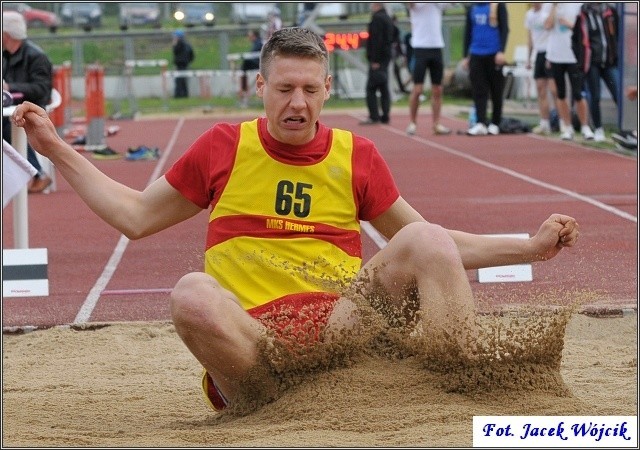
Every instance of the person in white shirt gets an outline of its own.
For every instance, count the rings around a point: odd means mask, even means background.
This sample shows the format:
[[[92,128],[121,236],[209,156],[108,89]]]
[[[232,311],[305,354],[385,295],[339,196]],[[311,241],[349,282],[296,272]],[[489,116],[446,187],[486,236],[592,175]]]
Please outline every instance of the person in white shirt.
[[[532,131],[537,134],[542,134],[549,135],[551,132],[550,117],[549,94],[551,94],[554,104],[557,96],[555,84],[550,69],[546,63],[546,53],[548,40],[550,31],[543,26],[552,7],[552,3],[548,2],[546,3],[532,3],[525,16],[524,24],[528,32],[528,56],[526,68],[529,69],[533,68],[533,75],[536,85],[537,96],[540,119],[539,125],[535,126]]]
[[[568,74],[571,87],[571,95],[576,107],[576,112],[581,125],[581,133],[584,139],[589,140],[594,139],[594,134],[588,123],[589,117],[588,103],[582,94],[584,86],[584,74],[578,65],[572,46],[572,39],[573,29],[582,3],[553,3],[548,17],[545,23],[545,28],[550,30],[547,46],[547,57],[557,89],[557,98],[556,103],[560,122],[561,140],[573,140],[573,131],[570,105],[566,97],[566,90],[565,75]]]
[[[413,49],[414,66],[412,70],[413,88],[411,92],[409,101],[410,113],[410,122],[406,130],[407,134],[411,135],[415,134],[417,126],[417,116],[427,70],[429,70],[431,83],[431,100],[433,132],[440,135],[450,134],[451,130],[440,123],[443,90],[442,83],[444,71],[444,64],[443,55],[444,41],[442,33],[442,16],[445,9],[455,6],[455,3],[438,3],[416,2],[407,4],[410,16],[411,28],[411,45]]]

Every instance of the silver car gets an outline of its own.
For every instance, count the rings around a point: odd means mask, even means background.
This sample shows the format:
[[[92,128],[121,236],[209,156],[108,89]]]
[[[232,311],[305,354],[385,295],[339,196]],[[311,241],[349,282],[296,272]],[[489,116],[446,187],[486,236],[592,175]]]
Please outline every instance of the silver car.
[[[102,25],[102,9],[99,3],[95,2],[69,2],[67,3],[63,3],[60,12],[61,21],[63,25],[72,26],[78,26],[86,31],[90,31],[92,28],[101,27]]]
[[[231,20],[233,23],[246,24],[252,22],[264,22],[267,20],[269,13],[273,11],[276,7],[276,3],[262,2],[258,3],[258,2],[251,3],[245,2],[235,2],[231,4]]]
[[[142,26],[149,25],[155,28],[161,28],[161,12],[159,3],[155,2],[127,2],[119,4],[119,28],[124,31],[125,30],[132,26]]]

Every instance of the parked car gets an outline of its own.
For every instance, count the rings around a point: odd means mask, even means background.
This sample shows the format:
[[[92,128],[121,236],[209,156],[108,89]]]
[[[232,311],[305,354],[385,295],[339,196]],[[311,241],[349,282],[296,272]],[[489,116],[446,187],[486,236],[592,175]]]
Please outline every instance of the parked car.
[[[91,31],[92,28],[101,27],[102,25],[102,9],[100,4],[96,2],[70,2],[62,4],[60,11],[60,14],[63,25],[72,26],[78,26],[87,31]]]
[[[199,25],[214,26],[216,19],[214,7],[211,3],[192,3],[180,3],[178,4],[174,13],[174,18],[182,25],[186,27],[191,27]]]
[[[161,13],[159,3],[153,2],[127,2],[119,4],[119,28],[124,31],[125,30],[132,26],[142,26],[149,25],[155,28],[161,28]]]
[[[48,11],[31,7],[25,3],[17,2],[2,2],[2,11],[15,11],[21,13],[25,20],[28,28],[48,28],[50,32],[55,33],[60,23],[60,19],[55,13]]]
[[[319,3],[320,11],[320,17],[336,17],[342,20],[346,20],[349,16],[348,3],[338,2],[332,2],[328,3]]]
[[[246,24],[250,22],[264,22],[267,20],[268,14],[274,10],[277,6],[276,3],[266,3],[268,2],[258,3],[234,2],[232,5],[230,18],[233,23]]]

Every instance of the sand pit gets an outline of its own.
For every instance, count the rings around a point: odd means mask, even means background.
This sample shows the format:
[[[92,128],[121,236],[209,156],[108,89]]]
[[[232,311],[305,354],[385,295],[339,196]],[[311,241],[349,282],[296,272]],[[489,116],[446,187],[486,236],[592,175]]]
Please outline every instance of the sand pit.
[[[417,353],[397,357],[369,351],[353,356],[347,364],[327,370],[319,370],[290,384],[277,399],[247,414],[215,413],[205,406],[199,384],[201,368],[179,339],[170,323],[125,323],[80,330],[58,328],[3,336],[3,447],[102,446],[292,446],[452,446],[459,447],[472,445],[472,416],[477,415],[637,415],[637,313],[615,318],[599,318],[575,314],[540,331],[543,343],[531,344],[550,351],[526,352],[510,360],[494,359],[479,367],[433,366],[433,360]],[[464,387],[471,379],[480,380],[481,388]],[[519,326],[533,330],[536,324]],[[505,354],[515,349],[497,349]],[[507,326],[499,332],[519,327]]]

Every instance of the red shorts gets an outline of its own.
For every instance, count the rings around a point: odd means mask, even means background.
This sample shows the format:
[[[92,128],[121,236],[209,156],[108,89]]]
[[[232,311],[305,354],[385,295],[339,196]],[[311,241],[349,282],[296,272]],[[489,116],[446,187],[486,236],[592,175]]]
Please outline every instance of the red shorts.
[[[294,345],[299,345],[303,346],[317,342],[325,328],[334,306],[340,295],[333,293],[318,292],[293,295],[253,308],[247,311],[251,316],[260,322],[268,329],[273,331],[276,338]],[[228,402],[219,390],[210,376],[205,370],[202,377],[202,387],[206,400],[212,408],[219,411],[225,408]]]

